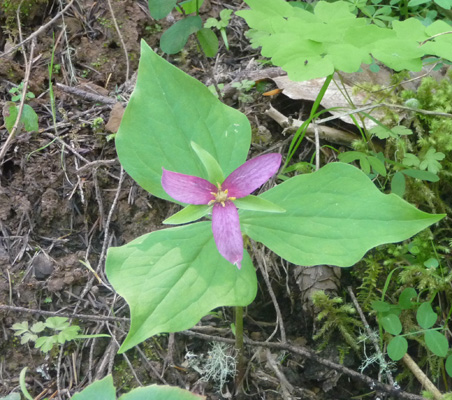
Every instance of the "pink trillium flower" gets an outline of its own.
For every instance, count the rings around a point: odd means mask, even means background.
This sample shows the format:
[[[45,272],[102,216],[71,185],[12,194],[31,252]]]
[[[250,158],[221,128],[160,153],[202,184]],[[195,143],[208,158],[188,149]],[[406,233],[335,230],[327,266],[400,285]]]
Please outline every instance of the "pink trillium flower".
[[[202,178],[169,171],[163,168],[162,181],[162,186],[166,193],[179,202],[196,205],[213,205],[212,214],[212,230],[217,249],[222,256],[240,269],[243,256],[243,240],[241,232],[238,211],[234,200],[248,196],[273,176],[279,169],[281,162],[281,154],[272,153],[259,156],[249,160],[235,170],[221,183],[217,183],[217,186]]]

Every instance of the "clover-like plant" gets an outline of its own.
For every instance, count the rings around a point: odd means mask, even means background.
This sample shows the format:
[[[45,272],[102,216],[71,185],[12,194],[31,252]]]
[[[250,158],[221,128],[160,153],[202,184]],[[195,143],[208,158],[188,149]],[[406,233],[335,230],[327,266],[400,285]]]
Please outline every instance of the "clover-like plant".
[[[77,339],[84,339],[104,337],[111,337],[105,334],[86,335],[78,334],[81,328],[77,325],[70,323],[66,317],[49,317],[43,322],[36,322],[29,328],[28,321],[24,321],[14,324],[11,328],[15,331],[14,336],[21,336],[21,344],[25,344],[29,342],[35,342],[35,348],[39,348],[43,353],[47,353],[53,349],[55,345],[62,344]],[[41,335],[46,329],[54,332],[52,336]]]
[[[116,137],[117,153],[124,168],[135,181],[154,196],[186,206],[183,210],[165,222],[185,224],[148,233],[123,246],[109,249],[106,262],[107,275],[112,285],[130,306],[131,326],[127,337],[120,348],[121,353],[157,333],[180,331],[191,327],[214,308],[221,306],[246,306],[254,300],[257,290],[256,273],[248,253],[243,248],[239,232],[264,245],[290,262],[301,265],[333,264],[344,267],[353,265],[372,247],[385,243],[405,240],[443,217],[422,212],[395,195],[383,195],[362,171],[348,164],[330,163],[315,173],[295,176],[255,197],[249,194],[273,175],[279,167],[280,155],[268,154],[246,162],[251,140],[251,127],[245,115],[223,104],[203,85],[158,56],[143,42],[137,82]],[[202,217],[206,220],[189,223]]]

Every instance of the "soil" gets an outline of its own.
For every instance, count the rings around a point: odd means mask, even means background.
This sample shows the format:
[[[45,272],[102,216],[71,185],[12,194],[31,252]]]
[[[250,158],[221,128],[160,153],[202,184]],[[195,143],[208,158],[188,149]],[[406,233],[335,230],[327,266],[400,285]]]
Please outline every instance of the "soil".
[[[123,44],[117,34],[107,1],[76,0],[60,19],[36,37],[29,89],[36,97],[27,102],[39,115],[39,132],[20,132],[9,148],[0,168],[0,304],[11,308],[0,310],[2,333],[0,340],[0,397],[17,390],[20,371],[28,366],[26,378],[29,392],[36,398],[68,398],[94,380],[112,373],[119,393],[124,393],[135,387],[153,383],[177,385],[212,399],[229,398],[271,399],[346,399],[372,392],[369,387],[356,381],[350,384],[349,377],[302,356],[287,351],[250,347],[246,349],[247,368],[242,394],[234,394],[233,378],[219,391],[214,383],[201,380],[200,371],[213,342],[181,334],[156,336],[125,355],[116,355],[118,345],[113,339],[81,340],[58,346],[46,354],[34,348],[32,343],[22,344],[11,328],[13,324],[28,321],[29,326],[50,316],[80,314],[71,322],[80,326],[84,334],[108,333],[121,343],[129,324],[112,319],[130,316],[125,302],[97,280],[90,268],[94,269],[103,283],[108,281],[103,271],[105,252],[109,246],[119,246],[143,234],[162,228],[161,222],[175,211],[174,207],[150,195],[125,174],[123,178],[111,135],[117,128],[120,111],[111,112],[115,99],[125,106],[133,88],[133,76],[138,64],[140,39],[144,39],[153,48],[157,50],[161,33],[181,16],[176,13],[159,22],[150,18],[146,0],[111,0],[113,11],[121,32]],[[165,57],[175,65],[209,85],[214,79],[227,85],[251,65],[259,53],[249,47],[244,34],[244,22],[234,16],[229,28],[230,52],[221,47],[217,60],[207,60],[200,55],[192,38],[180,54]],[[293,344],[315,348],[313,315],[300,291],[294,271],[270,254],[264,253],[270,268],[269,276],[283,316],[287,337]],[[70,1],[26,0],[22,5],[20,33],[15,19],[19,1],[0,2],[5,12],[0,15],[0,51],[5,52],[51,20]],[[288,144],[282,128],[263,114],[270,100],[254,91],[245,103],[233,89],[224,100],[247,114],[254,128],[252,153],[257,154],[263,149]],[[246,336],[254,340],[268,340],[277,325],[276,312],[264,280],[261,275],[258,298],[247,310],[245,321]],[[9,90],[23,81],[31,46],[29,41],[25,46],[0,58],[0,99],[2,106],[12,99]],[[231,338],[232,309],[219,309],[220,318],[210,316],[203,319],[196,332]],[[343,360],[334,340],[318,355],[356,370],[361,362],[350,352]],[[296,102],[283,97],[271,100],[287,115],[296,116],[309,110],[310,102]],[[201,17],[218,16],[222,7],[239,8],[240,1],[219,2],[205,0]],[[48,67],[52,58],[54,51],[52,84],[56,103],[55,126],[52,117]],[[325,288],[337,292],[340,278],[332,273]],[[310,159],[314,147],[308,143],[300,150],[299,159]],[[8,134],[3,124],[0,132],[3,147]],[[130,66],[128,78],[123,45],[127,50]],[[78,95],[68,91],[66,86],[78,89]],[[95,100],[88,95],[102,96]]]

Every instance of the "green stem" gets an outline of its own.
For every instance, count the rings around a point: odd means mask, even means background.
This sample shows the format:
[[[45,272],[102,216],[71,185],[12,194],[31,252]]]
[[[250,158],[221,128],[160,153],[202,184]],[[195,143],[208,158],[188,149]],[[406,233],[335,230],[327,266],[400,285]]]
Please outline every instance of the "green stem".
[[[245,374],[244,352],[243,341],[243,307],[237,306],[235,308],[235,347],[237,351],[237,362],[236,385],[236,391],[240,386],[242,381]]]

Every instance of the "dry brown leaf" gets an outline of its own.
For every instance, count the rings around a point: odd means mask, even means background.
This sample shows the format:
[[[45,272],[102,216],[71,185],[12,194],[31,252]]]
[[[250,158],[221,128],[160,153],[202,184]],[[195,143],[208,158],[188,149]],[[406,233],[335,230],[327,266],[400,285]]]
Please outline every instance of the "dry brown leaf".
[[[115,103],[110,113],[109,119],[106,125],[105,124],[105,129],[109,131],[110,132],[115,133],[118,131],[124,112],[124,107],[120,104],[122,103],[116,102],[118,103]]]

